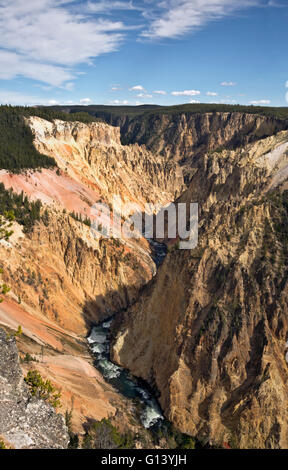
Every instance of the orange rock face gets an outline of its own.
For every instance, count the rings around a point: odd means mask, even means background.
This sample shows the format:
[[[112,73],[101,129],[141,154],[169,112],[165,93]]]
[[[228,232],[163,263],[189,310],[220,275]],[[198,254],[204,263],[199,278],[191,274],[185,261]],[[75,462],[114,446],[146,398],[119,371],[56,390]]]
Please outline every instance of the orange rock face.
[[[35,367],[62,390],[64,412],[74,406],[73,427],[80,433],[87,418],[98,419],[112,415],[129,427],[129,417],[134,413],[131,404],[110,387],[93,366],[84,338],[92,324],[118,313],[114,326],[113,358],[154,387],[166,416],[179,430],[221,446],[283,448],[288,446],[286,339],[288,335],[287,304],[286,242],[278,232],[284,221],[285,204],[270,197],[268,190],[277,191],[276,198],[287,186],[287,132],[275,134],[285,124],[257,116],[238,113],[215,113],[198,116],[157,116],[147,131],[147,123],[127,123],[127,140],[135,143],[128,145],[121,144],[120,129],[103,123],[51,122],[32,117],[26,120],[35,135],[35,146],[39,151],[55,158],[60,170],[44,170],[11,175],[0,170],[0,182],[17,192],[23,191],[31,199],[40,199],[48,213],[48,219],[37,222],[30,234],[24,234],[20,225],[14,224],[14,232],[9,241],[0,240],[0,264],[3,269],[2,280],[12,288],[0,306],[0,324],[15,331],[20,324],[24,335],[17,341],[22,356],[28,352],[39,361],[23,368]],[[147,203],[199,202],[199,246],[193,251],[179,251],[174,240],[168,244],[169,252],[157,275],[147,240],[95,238],[89,227],[71,217],[70,211],[92,218],[91,207],[99,201],[111,204],[115,193],[125,202],[123,217],[127,218],[136,204],[142,211]],[[219,150],[227,145],[231,150]]]
[[[37,357],[40,362],[36,364],[43,376],[50,378],[54,384],[62,389],[64,411],[70,408],[72,399],[74,408],[73,417],[75,429],[83,432],[82,425],[87,418],[101,419],[120,412],[122,407],[127,410],[129,406],[105,381],[93,366],[84,338],[92,324],[112,315],[136,300],[139,290],[155,275],[155,265],[152,259],[149,245],[145,239],[135,240],[118,240],[94,237],[89,227],[73,219],[69,214],[73,212],[92,219],[91,207],[99,200],[110,204],[114,190],[129,204],[139,203],[142,208],[146,202],[170,202],[176,189],[169,187],[174,176],[168,174],[162,161],[137,145],[131,147],[121,146],[119,130],[108,125],[96,123],[88,126],[77,123],[52,123],[36,118],[30,118],[29,122],[35,134],[35,144],[40,151],[54,156],[61,170],[28,171],[21,174],[10,174],[2,169],[0,173],[0,181],[17,193],[22,192],[32,200],[41,199],[44,210],[48,210],[49,220],[38,222],[31,233],[25,234],[16,222],[13,227],[14,233],[8,242],[0,241],[0,263],[4,270],[2,278],[12,289],[0,307],[0,324],[15,331],[21,324],[23,331],[23,338],[20,342],[21,351]],[[130,214],[132,208],[127,208],[126,216]],[[40,351],[44,347],[44,357]]]
[[[287,151],[288,134],[284,132],[234,151],[212,152],[200,159],[188,189],[179,200],[183,202],[199,201],[199,244],[195,250],[174,250],[169,253],[153,281],[143,292],[139,300],[119,318],[114,333],[113,359],[149,382],[159,393],[159,399],[166,416],[182,431],[218,446],[228,445],[239,448],[288,448],[287,391],[288,369],[286,358],[288,330],[287,296],[288,292],[286,261],[287,240],[283,234],[287,221],[287,194],[282,192],[288,186],[284,176],[288,166]],[[269,192],[272,185],[274,193]]]

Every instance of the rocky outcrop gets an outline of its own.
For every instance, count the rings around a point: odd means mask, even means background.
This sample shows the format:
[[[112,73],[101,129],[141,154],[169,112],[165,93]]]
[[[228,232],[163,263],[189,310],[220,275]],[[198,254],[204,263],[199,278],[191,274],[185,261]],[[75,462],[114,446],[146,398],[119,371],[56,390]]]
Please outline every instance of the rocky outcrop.
[[[0,242],[0,267],[4,268],[3,279],[11,288],[8,307],[0,313],[4,322],[12,308],[21,307],[33,320],[34,329],[29,338],[35,338],[35,330],[42,333],[37,340],[38,350],[44,338],[49,339],[49,354],[40,365],[55,378],[61,374],[67,397],[78,393],[77,409],[78,423],[85,416],[107,416],[111,410],[114,398],[105,394],[107,385],[94,377],[85,360],[78,364],[77,383],[73,375],[78,347],[74,333],[84,336],[91,325],[118,312],[114,327],[113,359],[154,386],[166,415],[180,430],[221,446],[224,441],[235,447],[287,447],[287,365],[285,359],[287,330],[286,212],[288,204],[282,192],[287,186],[288,167],[287,160],[288,137],[286,132],[275,134],[286,126],[285,122],[256,115],[239,113],[213,113],[197,115],[184,113],[120,119],[120,129],[101,123],[86,124],[28,118],[27,122],[35,135],[35,145],[39,151],[54,157],[60,169],[9,176],[2,171],[0,175],[6,186],[41,199],[48,209],[45,219],[35,224],[33,231],[25,236],[19,225],[13,224],[15,232],[8,242]],[[190,252],[172,248],[155,278],[155,267],[147,240],[95,238],[89,228],[69,215],[75,200],[76,210],[87,216],[92,205],[99,200],[111,204],[114,192],[126,202],[143,206],[148,202],[165,204],[177,198],[178,202],[200,202],[199,246]],[[89,374],[89,394],[82,407],[79,383],[86,383]],[[94,378],[100,398],[97,412],[89,404],[95,392]],[[66,347],[59,328],[67,333]],[[107,397],[105,412],[98,410]],[[48,321],[44,336],[43,317]],[[69,343],[74,342],[72,359]],[[29,343],[30,355],[36,346]],[[130,214],[131,206],[127,206],[125,216]],[[17,311],[15,325],[22,313]]]
[[[139,291],[155,274],[156,269],[148,242],[144,238],[127,240],[110,238],[95,238],[89,227],[73,219],[69,213],[78,213],[93,220],[93,205],[102,201],[112,207],[114,194],[122,198],[122,221],[137,207],[143,211],[146,203],[168,204],[178,194],[183,185],[182,173],[175,161],[168,163],[137,144],[125,146],[121,144],[119,128],[96,122],[88,125],[78,122],[48,121],[31,116],[27,121],[35,136],[35,145],[39,151],[55,158],[61,170],[56,171],[48,170],[11,175],[2,170],[0,178],[7,188],[12,188],[19,193],[23,191],[31,199],[40,199],[50,215],[46,223],[39,222],[28,237],[16,230],[18,235],[11,238],[10,243],[0,245],[0,257],[3,261],[5,282],[12,286],[14,294],[33,309],[37,309],[64,327],[77,332],[86,333],[92,323],[103,319],[126,307],[136,299]]]
[[[8,187],[19,193],[23,191],[30,199],[42,199],[44,219],[37,222],[28,234],[23,233],[22,227],[15,222],[13,226],[14,232],[8,242],[0,240],[0,265],[3,269],[2,279],[11,289],[0,308],[0,323],[12,329],[22,326],[25,336],[21,352],[24,357],[27,352],[39,360],[39,370],[63,391],[63,412],[73,406],[73,424],[75,432],[83,433],[83,425],[87,419],[100,419],[117,414],[117,419],[129,427],[131,412],[128,405],[94,368],[92,360],[82,344],[92,325],[112,315],[135,301],[142,287],[151,280],[156,270],[149,244],[144,238],[137,240],[96,237],[88,226],[70,216],[73,211],[89,218],[91,208],[96,201],[111,202],[114,188],[126,202],[139,204],[142,208],[146,202],[166,202],[173,199],[176,190],[171,184],[174,165],[166,167],[146,150],[137,145],[124,147],[120,144],[119,130],[104,124],[86,126],[79,123],[51,123],[35,118],[35,142],[43,151],[54,155],[61,170],[44,169],[17,174],[1,171],[1,181]],[[41,347],[45,348],[45,356],[41,355]],[[165,193],[166,181],[170,182]]]
[[[286,181],[288,137],[286,132],[249,145],[241,150],[207,154],[200,160],[188,189],[180,198],[181,202],[199,201],[199,245],[193,250],[174,250],[169,253],[153,281],[144,291],[138,302],[116,321],[114,327],[115,338],[112,353],[113,359],[150,383],[159,394],[159,400],[167,417],[182,431],[221,446],[226,441],[231,447],[250,448],[288,448],[288,431],[287,392],[288,368],[285,358],[288,333],[287,296],[288,292],[286,259],[287,247],[286,226],[288,218],[287,209]]]
[[[18,353],[15,338],[9,338],[4,330],[0,328],[0,434],[10,446],[16,449],[35,449],[39,448],[54,449],[67,448],[69,440],[68,433],[63,417],[55,412],[54,408],[44,401],[31,396],[25,384],[19,364]]]
[[[287,121],[270,117],[242,112],[223,112],[197,113],[184,112],[158,113],[155,109],[152,113],[146,113],[135,116],[122,116],[99,114],[102,118],[121,129],[121,139],[123,143],[144,145],[154,154],[160,155],[168,161],[172,160],[180,163],[187,184],[194,172],[190,168],[195,166],[195,159],[202,156],[207,152],[224,148],[235,149],[265,137],[274,135],[278,132],[288,128]]]
[[[154,153],[150,152],[146,147],[137,144],[131,145],[122,145],[120,138],[120,128],[97,122],[89,124],[85,124],[78,122],[67,122],[56,120],[52,123],[36,117],[32,117],[26,120],[35,136],[34,144],[39,152],[49,156],[53,155],[60,169],[73,178],[82,182],[100,193],[100,199],[111,203],[114,194],[120,195],[123,202],[123,213],[125,217],[132,212],[127,203],[138,204],[142,209],[146,203],[153,203],[166,204],[179,196],[183,187],[183,177],[181,169],[174,161],[166,162]]]
[[[155,153],[179,160],[189,158],[194,154],[202,153],[209,150],[215,150],[221,147],[235,148],[265,137],[275,134],[280,131],[287,129],[287,122],[279,119],[253,114],[238,112],[216,112],[196,114],[190,113],[159,114],[155,112],[152,114],[142,115],[131,118],[114,118],[113,123],[121,127],[122,142],[133,144],[137,143],[146,147]]]
[[[82,223],[76,221],[66,213],[50,210],[48,219],[45,224],[41,221],[35,225],[34,230],[27,237],[17,229],[8,244],[0,243],[0,258],[4,269],[3,279],[11,288],[14,295],[24,303],[37,310],[63,327],[85,335],[89,331],[90,326],[126,307],[136,299],[141,288],[152,278],[156,270],[147,241],[132,240],[129,245],[117,239],[95,238],[89,227]]]

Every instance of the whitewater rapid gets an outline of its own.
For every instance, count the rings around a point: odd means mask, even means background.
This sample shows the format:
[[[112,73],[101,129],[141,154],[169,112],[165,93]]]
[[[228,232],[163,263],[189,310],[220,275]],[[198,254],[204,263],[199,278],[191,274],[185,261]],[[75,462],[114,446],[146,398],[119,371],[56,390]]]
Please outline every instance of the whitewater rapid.
[[[150,392],[137,378],[132,376],[127,370],[115,364],[111,361],[109,356],[110,344],[110,329],[112,318],[92,328],[90,335],[87,339],[91,350],[95,358],[95,364],[107,381],[113,385],[118,391],[128,398],[136,399],[140,405],[140,419],[143,425],[147,429],[155,425],[164,420],[163,414],[157,401]]]
[[[138,378],[134,377],[125,369],[113,363],[110,359],[110,329],[113,318],[111,318],[98,325],[93,327],[87,339],[91,350],[95,358],[95,364],[98,370],[102,373],[106,380],[110,383],[122,394],[128,398],[137,400],[140,406],[140,420],[145,428],[149,428],[159,425],[165,421],[160,407],[156,399],[148,389]],[[157,268],[161,265],[167,253],[167,246],[154,240],[148,240],[153,251],[153,259]]]

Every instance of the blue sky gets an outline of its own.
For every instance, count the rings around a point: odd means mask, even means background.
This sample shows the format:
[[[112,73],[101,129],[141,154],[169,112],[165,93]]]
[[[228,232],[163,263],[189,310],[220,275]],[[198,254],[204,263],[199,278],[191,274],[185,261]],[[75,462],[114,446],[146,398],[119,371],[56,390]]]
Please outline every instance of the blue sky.
[[[288,0],[64,0],[0,0],[0,103],[32,105],[37,104],[124,104],[137,105],[149,103],[165,105],[194,102],[257,104],[276,106],[288,106],[285,96],[288,91],[287,49],[288,39]]]

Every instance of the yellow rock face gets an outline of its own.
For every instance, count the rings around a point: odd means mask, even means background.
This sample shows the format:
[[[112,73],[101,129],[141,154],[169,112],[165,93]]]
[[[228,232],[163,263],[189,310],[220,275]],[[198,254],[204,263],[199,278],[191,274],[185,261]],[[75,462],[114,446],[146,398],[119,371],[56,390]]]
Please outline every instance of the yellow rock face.
[[[183,202],[199,202],[199,244],[196,249],[171,251],[160,268],[153,282],[143,293],[138,302],[123,314],[120,331],[116,332],[113,353],[115,360],[146,380],[160,392],[160,402],[167,417],[182,431],[221,446],[226,441],[231,447],[252,448],[288,448],[287,421],[287,388],[288,370],[285,358],[288,333],[286,239],[280,234],[285,230],[286,212],[280,194],[286,186],[285,177],[288,166],[287,148],[288,134],[284,132],[234,151],[210,152],[197,162],[197,167],[187,190],[179,200]]]
[[[202,115],[159,116],[149,123],[127,123],[126,141],[136,142],[128,146],[121,143],[120,129],[103,123],[50,122],[34,117],[26,119],[35,136],[35,146],[41,152],[54,157],[61,171],[45,170],[16,175],[0,171],[0,181],[18,192],[24,191],[31,199],[40,198],[49,216],[47,225],[39,221],[29,235],[25,235],[19,225],[14,224],[14,234],[8,242],[0,241],[0,262],[4,269],[2,278],[12,289],[0,307],[0,324],[15,331],[20,324],[25,335],[18,342],[21,354],[28,352],[38,357],[41,374],[63,390],[63,412],[74,404],[74,428],[79,433],[86,418],[100,419],[111,415],[129,429],[129,418],[133,412],[126,400],[113,390],[93,367],[84,338],[90,325],[125,309],[117,318],[114,327],[115,340],[112,353],[115,360],[146,380],[160,392],[160,402],[166,416],[182,431],[221,446],[225,442],[237,447],[287,447],[287,364],[285,358],[288,332],[286,247],[282,232],[285,208],[278,195],[287,187],[287,132],[276,133],[285,125],[259,116],[237,113],[215,113]],[[191,251],[173,249],[170,242],[168,255],[155,276],[155,267],[147,241],[143,238],[137,241],[105,239],[95,239],[88,228],[68,215],[74,210],[89,218],[91,206],[99,200],[111,204],[113,194],[118,194],[127,205],[123,216],[130,216],[133,204],[143,209],[146,203],[166,204],[172,201],[199,203],[199,246]],[[221,150],[225,145],[237,150]]]

